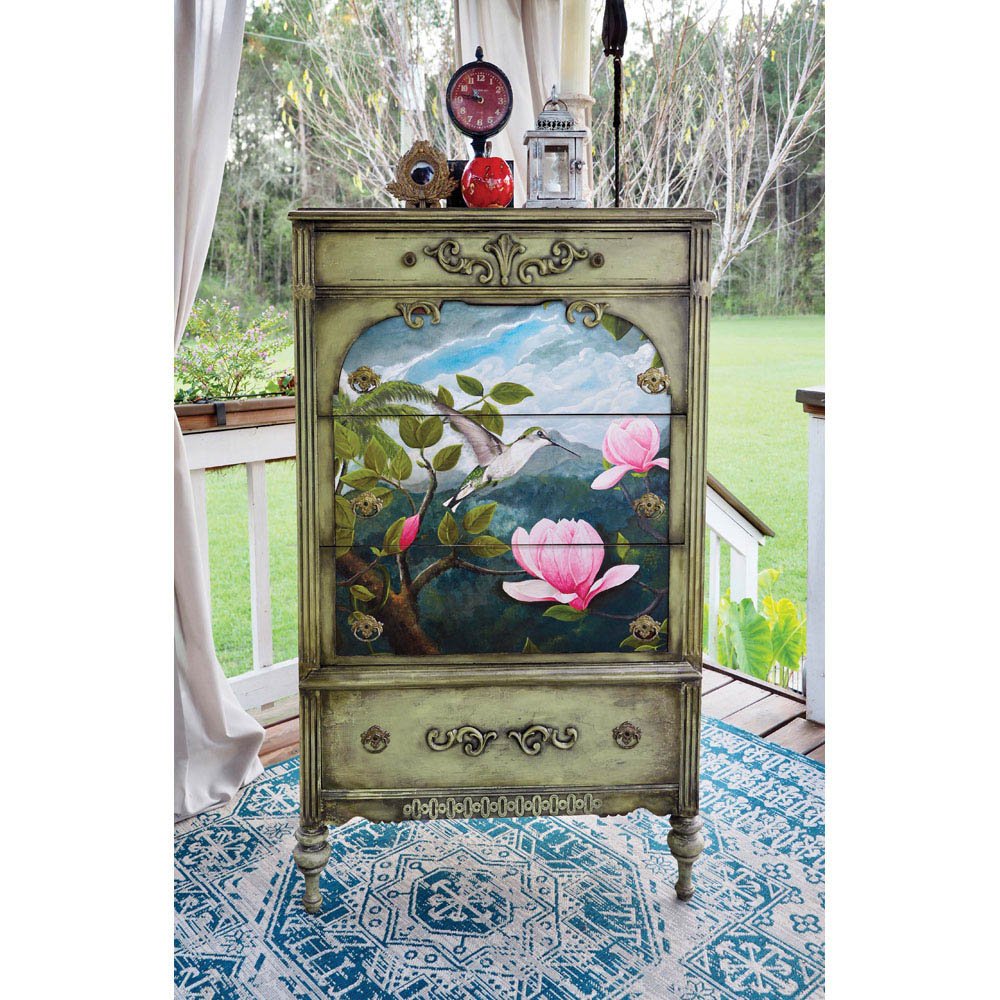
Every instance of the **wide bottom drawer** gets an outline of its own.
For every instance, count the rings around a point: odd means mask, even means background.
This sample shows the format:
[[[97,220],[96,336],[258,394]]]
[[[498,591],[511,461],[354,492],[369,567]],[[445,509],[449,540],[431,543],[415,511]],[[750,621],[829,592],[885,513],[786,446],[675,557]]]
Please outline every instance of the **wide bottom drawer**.
[[[515,671],[505,678],[497,668],[485,668],[481,683],[466,670],[460,683],[450,683],[447,670],[428,671],[426,684],[411,673],[400,673],[400,686],[393,684],[392,670],[377,672],[378,682],[359,672],[357,688],[345,676],[315,693],[319,792],[322,799],[376,799],[385,791],[401,802],[411,793],[421,799],[403,817],[430,818],[455,812],[441,796],[463,801],[461,808],[473,815],[490,815],[613,811],[596,808],[586,798],[588,790],[678,786],[697,761],[698,674],[645,668],[622,671],[622,677],[581,676],[581,671],[541,671],[528,683]]]

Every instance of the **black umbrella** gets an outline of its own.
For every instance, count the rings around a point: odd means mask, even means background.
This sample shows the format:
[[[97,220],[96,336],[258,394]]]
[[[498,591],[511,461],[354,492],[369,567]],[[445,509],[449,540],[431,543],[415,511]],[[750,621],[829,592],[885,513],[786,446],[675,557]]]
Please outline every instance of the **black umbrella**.
[[[621,59],[627,34],[627,18],[625,10],[624,0],[607,0],[605,7],[602,35],[605,56],[613,56],[614,70],[614,110],[613,123],[615,135],[615,168],[614,181],[615,207],[620,207],[620,176],[619,172],[621,113]]]

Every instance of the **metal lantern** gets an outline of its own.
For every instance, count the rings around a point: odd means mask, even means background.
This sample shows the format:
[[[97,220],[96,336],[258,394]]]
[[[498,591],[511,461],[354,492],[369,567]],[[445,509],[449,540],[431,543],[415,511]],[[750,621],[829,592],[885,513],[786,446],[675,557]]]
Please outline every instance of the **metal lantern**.
[[[583,196],[587,130],[578,128],[565,103],[558,98],[554,86],[551,97],[545,104],[536,121],[536,128],[525,132],[524,142],[528,148],[528,197],[524,207],[580,208],[589,207],[589,202]]]

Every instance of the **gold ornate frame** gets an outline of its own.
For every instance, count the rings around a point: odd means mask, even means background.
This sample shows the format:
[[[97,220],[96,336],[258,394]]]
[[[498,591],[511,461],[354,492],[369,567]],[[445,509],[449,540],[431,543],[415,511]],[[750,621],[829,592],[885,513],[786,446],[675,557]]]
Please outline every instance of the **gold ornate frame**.
[[[451,176],[447,158],[426,140],[417,140],[401,158],[397,167],[395,180],[386,185],[386,191],[405,202],[407,208],[441,208],[440,202],[451,194],[457,186],[457,181]],[[422,185],[415,182],[411,175],[413,169],[419,162],[427,162],[434,170],[433,176],[427,183]]]

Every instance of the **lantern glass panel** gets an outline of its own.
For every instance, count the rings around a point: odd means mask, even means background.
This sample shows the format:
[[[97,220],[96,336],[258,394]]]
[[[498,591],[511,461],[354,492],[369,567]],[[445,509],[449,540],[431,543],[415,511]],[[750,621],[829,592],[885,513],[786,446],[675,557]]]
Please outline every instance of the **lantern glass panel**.
[[[569,161],[568,150],[565,145],[551,145],[547,144],[544,148],[544,154],[542,160],[542,187],[545,195],[566,195],[569,191]]]

